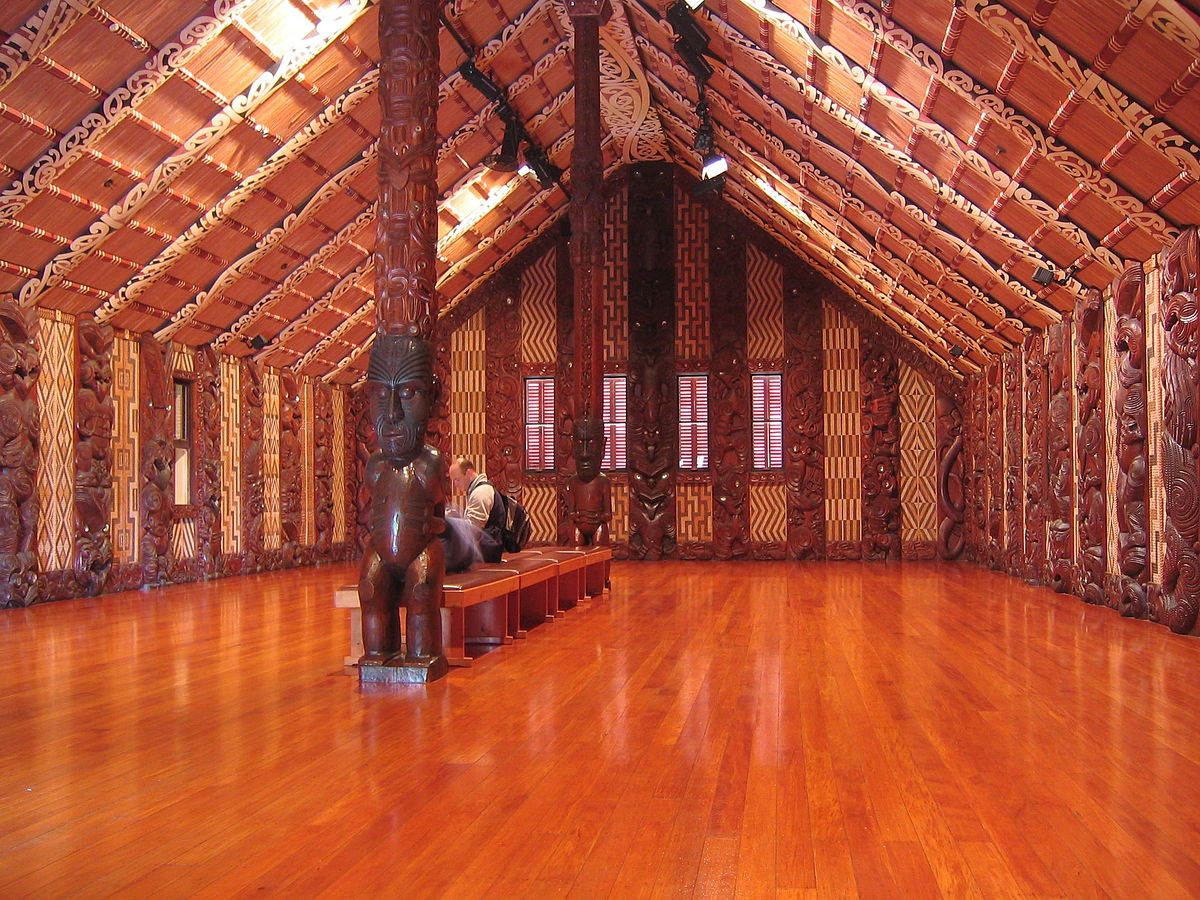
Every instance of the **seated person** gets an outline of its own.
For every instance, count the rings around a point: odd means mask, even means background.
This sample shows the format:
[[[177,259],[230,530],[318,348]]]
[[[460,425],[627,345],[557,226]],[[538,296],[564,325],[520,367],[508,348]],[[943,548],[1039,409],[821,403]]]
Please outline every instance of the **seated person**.
[[[445,548],[446,568],[447,573],[464,572],[470,569],[473,564],[484,560],[486,547],[487,556],[498,555],[493,538],[468,520],[461,511],[454,509],[446,509],[446,529],[441,536]]]
[[[465,514],[467,520],[481,530],[490,541],[485,544],[481,538],[480,547],[483,560],[487,562],[500,562],[502,551],[501,534],[503,529],[504,505],[496,502],[496,492],[484,473],[478,472],[473,461],[459,456],[450,466],[449,473],[452,484],[456,490],[465,491],[467,496]]]

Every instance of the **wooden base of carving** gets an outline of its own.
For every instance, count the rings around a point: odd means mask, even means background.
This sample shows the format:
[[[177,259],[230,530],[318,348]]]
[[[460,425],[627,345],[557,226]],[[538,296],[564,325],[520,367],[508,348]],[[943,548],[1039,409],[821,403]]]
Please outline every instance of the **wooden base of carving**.
[[[401,656],[392,658],[383,663],[359,662],[359,683],[429,683],[444,677],[448,672],[449,666],[445,656],[439,656],[429,660],[410,662]]]

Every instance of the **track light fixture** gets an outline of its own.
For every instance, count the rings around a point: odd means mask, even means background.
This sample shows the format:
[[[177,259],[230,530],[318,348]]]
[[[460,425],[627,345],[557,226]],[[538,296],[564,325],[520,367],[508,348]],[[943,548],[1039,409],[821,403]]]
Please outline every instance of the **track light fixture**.
[[[1037,284],[1043,286],[1049,286],[1054,280],[1054,275],[1052,270],[1044,267],[1037,267],[1032,276],[1032,280]]]
[[[468,59],[460,65],[458,70],[461,76],[466,80],[490,102],[502,102],[505,98],[504,92],[485,74],[476,66],[473,59]]]
[[[703,163],[701,175],[702,180],[709,180],[717,178],[719,175],[723,177],[728,170],[728,160],[722,155],[715,152],[708,152],[703,158]]]
[[[548,189],[560,181],[562,174],[562,169],[549,162],[544,153],[540,148],[530,145],[527,149],[525,155],[525,164],[544,189]]]
[[[519,162],[518,156],[523,135],[523,129],[513,116],[504,116],[506,123],[505,131],[500,150],[484,158],[484,164],[495,171],[504,172],[514,172],[518,170]]]

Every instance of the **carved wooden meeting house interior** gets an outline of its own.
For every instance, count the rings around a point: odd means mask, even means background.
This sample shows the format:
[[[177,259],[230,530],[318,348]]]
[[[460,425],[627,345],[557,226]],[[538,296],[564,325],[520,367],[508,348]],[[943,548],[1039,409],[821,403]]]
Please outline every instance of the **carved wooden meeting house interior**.
[[[1200,897],[1200,55],[1200,12],[1185,0],[9,0],[0,4],[0,698],[0,896],[389,896]],[[454,565],[467,496],[449,470],[457,460],[528,511],[531,539],[494,562]]]

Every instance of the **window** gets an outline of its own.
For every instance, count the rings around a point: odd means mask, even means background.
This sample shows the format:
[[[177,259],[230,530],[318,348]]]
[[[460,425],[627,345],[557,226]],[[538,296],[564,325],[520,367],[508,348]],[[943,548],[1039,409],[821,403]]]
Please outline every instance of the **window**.
[[[555,396],[553,378],[527,378],[525,382],[525,402],[526,470],[549,471],[555,469],[554,424]]]
[[[627,380],[626,376],[604,376],[603,381],[602,414],[606,443],[602,466],[603,470],[622,470],[627,468],[627,427],[626,423],[627,407],[626,396]]]
[[[783,452],[782,375],[778,373],[752,374],[752,431],[753,465],[754,469],[774,469],[783,467]]]
[[[690,470],[706,469],[709,463],[708,456],[708,395],[706,375],[681,375],[678,380],[679,402],[679,468]]]
[[[174,504],[179,505],[187,505],[192,503],[191,483],[192,479],[192,383],[185,380],[175,380],[174,385]]]

